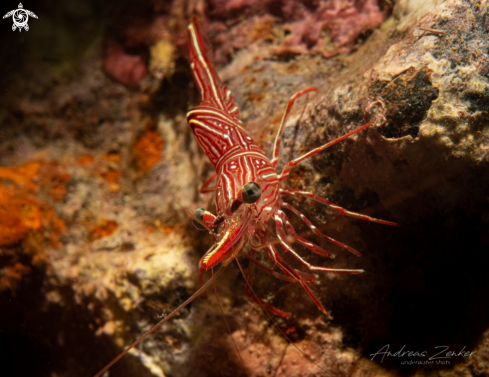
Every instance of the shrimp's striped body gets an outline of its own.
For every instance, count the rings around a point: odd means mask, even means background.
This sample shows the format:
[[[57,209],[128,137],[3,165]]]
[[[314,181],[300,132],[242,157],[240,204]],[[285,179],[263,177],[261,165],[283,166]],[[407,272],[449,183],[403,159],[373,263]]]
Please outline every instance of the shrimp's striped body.
[[[220,81],[209,61],[197,19],[193,18],[188,28],[191,68],[193,76],[202,98],[202,103],[188,113],[187,119],[196,139],[213,165],[216,172],[204,186],[202,192],[215,191],[217,217],[202,209],[196,210],[195,215],[210,230],[215,229],[216,245],[202,257],[200,264],[201,273],[219,263],[227,264],[234,259],[246,241],[250,242],[253,252],[259,249],[265,249],[270,259],[282,272],[278,273],[255,261],[252,256],[246,255],[254,263],[276,276],[285,280],[299,282],[314,301],[321,311],[327,312],[306,284],[314,280],[314,275],[298,271],[290,267],[281,257],[277,247],[288,253],[307,269],[314,271],[323,271],[356,274],[363,270],[337,269],[314,266],[305,261],[292,247],[292,243],[297,243],[318,254],[328,257],[334,257],[329,252],[297,235],[282,208],[286,208],[301,217],[315,234],[348,250],[357,255],[361,255],[358,251],[323,234],[306,218],[297,210],[282,200],[282,196],[293,195],[312,198],[330,206],[342,214],[390,225],[397,224],[350,212],[326,200],[308,192],[280,188],[280,182],[286,179],[292,167],[304,160],[332,145],[368,127],[370,123],[355,130],[286,164],[282,172],[278,174],[276,167],[284,121],[296,98],[318,88],[308,88],[297,93],[290,99],[282,120],[275,142],[272,158],[270,160],[244,128],[239,118],[239,111],[230,92]],[[288,315],[276,309],[250,294],[251,298],[280,315]],[[213,178],[217,178],[215,188],[207,187]],[[271,229],[268,221],[272,218],[276,229]],[[248,191],[255,194],[253,198],[248,197]]]

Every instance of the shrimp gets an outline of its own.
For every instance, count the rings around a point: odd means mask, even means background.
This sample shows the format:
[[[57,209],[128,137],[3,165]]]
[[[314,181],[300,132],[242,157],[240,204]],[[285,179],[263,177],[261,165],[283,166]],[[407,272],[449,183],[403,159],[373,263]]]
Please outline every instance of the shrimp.
[[[188,27],[190,60],[193,77],[201,95],[201,103],[187,113],[187,120],[194,136],[216,170],[200,189],[202,193],[214,192],[217,215],[199,207],[194,213],[194,224],[199,228],[208,230],[215,238],[215,243],[204,255],[199,262],[200,282],[204,272],[218,265],[223,266],[188,299],[144,334],[98,373],[95,377],[99,377],[131,349],[171,318],[212,284],[222,272],[224,267],[237,258],[246,242],[250,245],[251,255],[241,253],[257,266],[279,279],[300,284],[321,312],[328,313],[307,284],[314,282],[315,274],[294,269],[282,258],[280,251],[288,254],[310,272],[327,272],[351,274],[360,274],[364,270],[331,268],[310,264],[294,250],[292,244],[296,243],[322,256],[331,258],[335,256],[314,243],[303,238],[297,234],[283,208],[300,217],[314,234],[360,257],[360,252],[320,232],[309,219],[283,199],[288,196],[302,197],[318,201],[343,215],[392,226],[399,226],[399,224],[352,212],[312,193],[302,190],[281,188],[279,184],[288,177],[293,167],[333,145],[371,126],[373,122],[368,123],[285,164],[281,172],[277,171],[280,142],[287,117],[296,99],[305,94],[318,91],[315,87],[306,88],[293,95],[288,102],[275,139],[271,160],[246,131],[239,117],[239,110],[229,89],[221,83],[209,60],[197,18],[193,17]],[[279,310],[256,296],[247,279],[245,292],[249,298],[279,316],[288,317],[289,313]],[[260,250],[264,250],[274,267],[269,268],[252,257]],[[211,187],[212,181],[216,181],[215,186]],[[280,271],[274,271],[276,266]]]

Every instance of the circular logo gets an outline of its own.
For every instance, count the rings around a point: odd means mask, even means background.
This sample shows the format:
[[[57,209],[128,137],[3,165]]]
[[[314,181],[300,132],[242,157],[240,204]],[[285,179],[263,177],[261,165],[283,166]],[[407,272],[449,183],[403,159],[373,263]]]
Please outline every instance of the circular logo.
[[[14,32],[17,28],[20,32],[24,28],[27,32],[29,29],[28,22],[29,16],[33,17],[37,19],[38,17],[32,12],[28,10],[24,9],[22,3],[19,3],[18,8],[9,12],[3,16],[4,19],[8,17],[12,16],[13,22],[12,29]]]
[[[29,15],[28,15],[27,11],[21,8],[16,10],[15,10],[13,14],[13,21],[15,26],[22,29],[23,28],[27,25]]]

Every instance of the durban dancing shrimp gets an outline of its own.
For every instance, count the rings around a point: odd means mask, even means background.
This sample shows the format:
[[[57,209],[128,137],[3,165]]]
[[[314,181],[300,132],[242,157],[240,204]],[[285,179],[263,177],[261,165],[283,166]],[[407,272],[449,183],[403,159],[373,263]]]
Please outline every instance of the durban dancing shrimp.
[[[280,256],[279,249],[288,254],[309,271],[360,274],[364,270],[329,268],[310,264],[294,250],[292,244],[297,243],[317,254],[330,258],[335,256],[319,246],[297,234],[283,209],[287,209],[302,219],[314,234],[359,256],[359,251],[322,233],[301,213],[282,198],[288,196],[310,198],[328,206],[335,211],[343,215],[387,225],[396,226],[400,224],[349,211],[310,192],[294,189],[281,188],[279,183],[286,179],[294,166],[335,144],[369,127],[373,122],[368,123],[287,163],[280,173],[276,170],[284,124],[296,99],[304,94],[317,91],[315,87],[307,88],[293,95],[288,102],[275,139],[271,159],[269,159],[244,128],[238,115],[239,111],[228,88],[221,83],[209,60],[197,18],[193,17],[188,28],[190,60],[192,74],[201,95],[201,103],[187,113],[187,121],[197,141],[213,165],[215,172],[202,186],[201,193],[214,192],[217,216],[201,207],[194,212],[194,224],[201,229],[207,229],[215,238],[215,243],[204,255],[199,262],[200,280],[205,271],[219,264],[226,266],[237,257],[247,240],[252,254],[241,253],[251,262],[279,279],[299,283],[321,311],[327,313],[319,300],[308,286],[316,277],[312,274],[294,269]],[[139,338],[94,377],[100,376],[131,349],[171,318],[215,281],[222,272],[222,267],[188,299]],[[257,298],[247,280],[245,291],[248,297],[274,313],[286,317],[290,315]],[[254,254],[259,250],[264,250],[271,262],[282,272],[278,272],[254,259]],[[215,187],[209,187],[215,181]]]

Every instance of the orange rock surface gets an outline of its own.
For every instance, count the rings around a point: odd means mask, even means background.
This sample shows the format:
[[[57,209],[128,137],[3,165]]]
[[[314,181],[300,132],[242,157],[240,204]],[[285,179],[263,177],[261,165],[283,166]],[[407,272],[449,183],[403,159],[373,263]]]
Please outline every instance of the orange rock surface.
[[[157,131],[153,131],[147,130],[137,141],[133,148],[133,152],[135,159],[136,164],[142,172],[148,172],[159,160],[162,152],[164,148],[164,142],[161,136]]]
[[[110,220],[103,219],[102,221],[101,219],[101,225],[98,225],[92,228],[91,232],[89,237],[91,241],[93,241],[112,234],[117,228],[117,222]]]
[[[18,167],[0,167],[0,246],[11,245],[23,239],[29,230],[39,230],[42,226],[53,227],[62,232],[64,231],[64,222],[53,213],[51,206],[33,195],[42,191],[49,197],[55,201],[61,201],[66,193],[64,183],[71,177],[62,166],[52,162],[48,163],[35,161],[27,163]],[[57,236],[51,240],[57,244]]]

